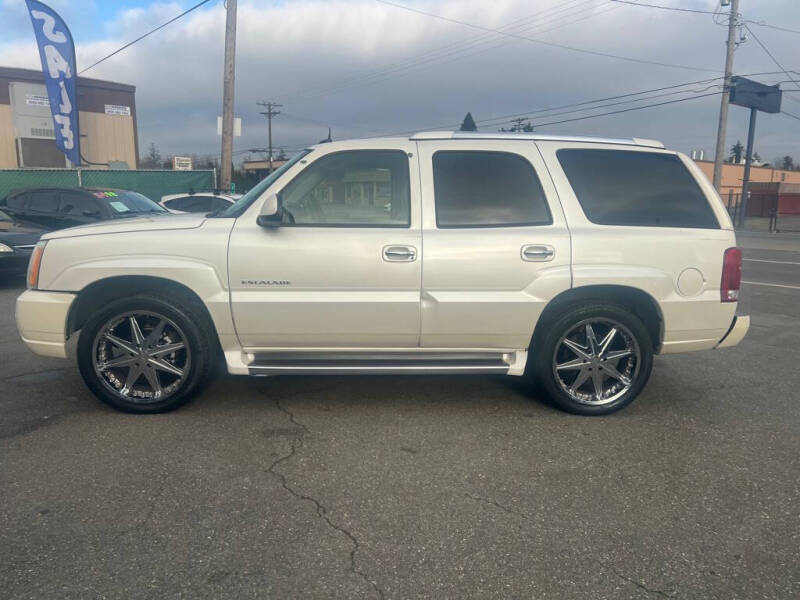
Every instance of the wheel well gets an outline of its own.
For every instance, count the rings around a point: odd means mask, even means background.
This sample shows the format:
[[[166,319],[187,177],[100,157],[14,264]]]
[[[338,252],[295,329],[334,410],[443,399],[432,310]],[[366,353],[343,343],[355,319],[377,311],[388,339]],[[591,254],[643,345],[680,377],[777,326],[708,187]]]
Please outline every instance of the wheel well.
[[[560,294],[550,301],[538,320],[533,334],[532,343],[537,339],[541,339],[541,331],[569,306],[598,300],[612,302],[628,308],[641,319],[652,339],[654,352],[658,353],[663,337],[663,316],[655,299],[647,293],[639,289],[626,286],[608,285],[589,285],[570,289]]]
[[[197,306],[205,316],[210,333],[215,331],[213,322],[206,306],[195,292],[183,284],[167,279],[149,276],[119,276],[102,279],[94,282],[82,289],[71,306],[67,320],[67,336],[81,329],[92,314],[110,302],[130,295],[151,292],[158,292],[164,294],[177,296]]]

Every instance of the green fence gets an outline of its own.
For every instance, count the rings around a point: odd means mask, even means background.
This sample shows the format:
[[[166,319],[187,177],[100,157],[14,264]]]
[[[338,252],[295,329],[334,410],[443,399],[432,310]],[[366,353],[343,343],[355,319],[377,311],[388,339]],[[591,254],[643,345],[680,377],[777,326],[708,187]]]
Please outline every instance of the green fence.
[[[136,191],[156,201],[160,201],[161,197],[168,194],[183,193],[193,190],[212,190],[215,185],[215,170],[178,171],[166,170],[109,170],[87,169],[0,169],[0,199],[13,190],[35,187],[80,187],[115,188]]]

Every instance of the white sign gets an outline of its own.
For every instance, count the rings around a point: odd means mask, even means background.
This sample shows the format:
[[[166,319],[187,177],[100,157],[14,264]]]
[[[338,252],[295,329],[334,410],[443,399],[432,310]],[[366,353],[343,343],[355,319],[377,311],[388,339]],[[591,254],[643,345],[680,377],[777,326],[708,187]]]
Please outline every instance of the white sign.
[[[111,105],[105,104],[105,114],[109,115],[130,116],[131,114],[131,109],[129,106],[119,105]]]
[[[173,156],[173,170],[179,170],[188,171],[193,169],[192,158],[190,157],[185,157]]]
[[[26,94],[26,104],[32,106],[38,106],[49,107],[49,100],[47,96],[36,95],[32,94]]]
[[[241,118],[234,118],[234,137],[241,137],[242,127],[242,122]],[[217,134],[222,136],[222,117],[218,115],[217,120]]]

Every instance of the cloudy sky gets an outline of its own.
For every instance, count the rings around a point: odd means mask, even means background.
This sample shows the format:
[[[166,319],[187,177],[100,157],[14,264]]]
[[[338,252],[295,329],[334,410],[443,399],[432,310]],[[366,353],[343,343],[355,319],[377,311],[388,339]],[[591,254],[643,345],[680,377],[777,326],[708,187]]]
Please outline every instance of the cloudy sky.
[[[713,154],[719,95],[602,117],[559,123],[554,122],[720,91],[718,76],[724,65],[725,28],[715,23],[715,15],[640,7],[609,0],[390,0],[409,9],[376,0],[239,0],[235,114],[243,119],[243,136],[234,143],[240,159],[248,148],[265,147],[266,125],[255,102],[268,99],[284,105],[272,128],[275,145],[292,149],[324,138],[330,125],[335,139],[435,128],[453,128],[469,110],[484,132],[510,126],[506,115],[527,114],[540,132],[657,138],[678,150],[702,149]],[[91,70],[84,75],[136,85],[141,149],[154,142],[163,153],[219,153],[215,116],[220,115],[225,11],[222,0],[212,0],[189,15]],[[49,0],[70,25],[76,40],[79,70],[195,4],[198,0],[156,3],[145,0]],[[23,0],[0,0],[0,65],[39,68],[39,61]],[[789,153],[800,159],[800,121],[787,115],[759,115],[756,149],[766,160]],[[750,34],[736,52],[735,71],[767,83],[782,82],[783,89],[797,89]],[[744,19],[800,31],[798,0],[741,0]],[[800,34],[750,23],[751,30],[787,71],[800,71]],[[618,104],[588,111],[584,107],[551,108],[690,82],[702,82],[644,95],[638,103]],[[634,0],[658,5],[714,12],[720,0]],[[727,146],[746,137],[747,109],[731,108]],[[784,109],[800,117],[800,91],[784,94]],[[606,53],[635,60],[599,56]]]

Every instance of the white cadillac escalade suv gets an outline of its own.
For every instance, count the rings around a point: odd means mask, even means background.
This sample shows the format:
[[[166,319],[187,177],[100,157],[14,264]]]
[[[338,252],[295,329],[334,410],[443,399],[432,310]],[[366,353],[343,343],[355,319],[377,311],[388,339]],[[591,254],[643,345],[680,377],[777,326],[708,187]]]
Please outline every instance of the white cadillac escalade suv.
[[[608,414],[629,404],[645,387],[656,355],[737,345],[748,329],[750,318],[736,314],[742,263],[731,222],[715,190],[692,161],[656,142],[636,139],[592,139],[536,135],[428,132],[409,137],[324,143],[300,153],[229,208],[215,213],[123,219],[45,234],[31,258],[27,290],[17,300],[16,319],[22,338],[35,353],[61,358],[75,353],[85,383],[100,399],[123,411],[146,413],[175,409],[199,390],[222,353],[230,373],[247,375],[492,373],[529,377],[543,395],[563,410],[586,415]]]

